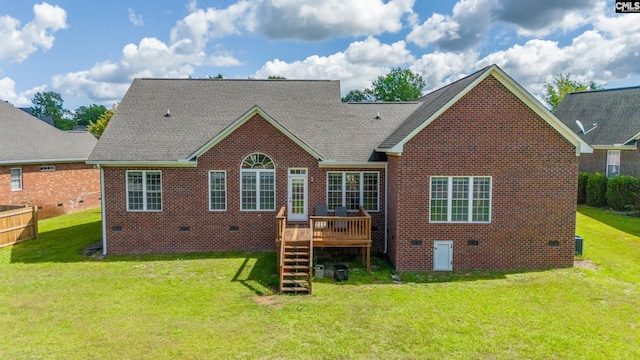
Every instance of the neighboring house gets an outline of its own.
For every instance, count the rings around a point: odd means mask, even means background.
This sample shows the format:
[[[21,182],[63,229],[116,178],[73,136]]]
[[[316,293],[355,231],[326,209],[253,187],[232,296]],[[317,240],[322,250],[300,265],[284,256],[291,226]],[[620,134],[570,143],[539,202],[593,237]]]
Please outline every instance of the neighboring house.
[[[93,208],[100,206],[100,172],[92,165],[85,164],[87,159],[97,142],[94,136],[86,132],[68,132],[62,131],[17,108],[4,102],[0,102],[0,205],[36,205],[39,210],[39,217],[43,218]]]
[[[45,116],[41,117],[35,117],[37,118],[52,126],[54,126],[54,121],[52,117],[50,116]],[[29,107],[25,107],[27,108],[18,108],[21,110],[33,116],[34,116],[33,113],[32,109]]]
[[[640,138],[640,87],[631,87],[627,88],[610,89],[566,94],[561,102],[554,111],[555,115],[576,132],[594,149],[593,153],[583,155],[580,160],[580,171],[598,172],[613,176],[620,174],[640,177],[640,154],[637,143]],[[584,133],[575,121],[579,120],[582,125]]]
[[[341,103],[339,81],[176,79],[135,79],[88,161],[101,167],[103,179],[103,236],[105,253],[154,253],[232,250],[276,250],[276,213],[286,205],[289,221],[306,224],[317,205],[326,204],[330,215],[337,206],[346,206],[354,217],[361,205],[371,217],[372,251],[387,254],[398,270],[507,269],[569,267],[573,265],[578,157],[581,151],[591,151],[588,145],[497,66],[490,66],[412,102],[374,103]]]

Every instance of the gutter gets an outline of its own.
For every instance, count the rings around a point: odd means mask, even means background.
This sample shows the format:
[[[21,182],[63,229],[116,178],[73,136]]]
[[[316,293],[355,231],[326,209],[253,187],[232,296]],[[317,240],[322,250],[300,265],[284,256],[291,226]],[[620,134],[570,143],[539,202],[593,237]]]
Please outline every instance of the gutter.
[[[73,158],[71,159],[38,159],[22,160],[0,161],[0,165],[15,165],[40,164],[63,163],[67,163],[86,162],[88,158]]]
[[[106,257],[107,251],[106,225],[106,210],[105,205],[106,203],[105,198],[104,175],[104,169],[98,164],[97,166],[100,170],[101,194],[101,207],[102,229],[103,247],[103,251],[102,255]]]
[[[384,249],[383,254],[387,254],[388,248],[388,163],[385,163],[385,192],[384,197],[385,201],[384,230]]]
[[[109,161],[91,160],[87,160],[86,163],[89,164],[97,165],[98,167],[102,166],[125,167],[197,167],[197,161],[182,160],[168,161]]]

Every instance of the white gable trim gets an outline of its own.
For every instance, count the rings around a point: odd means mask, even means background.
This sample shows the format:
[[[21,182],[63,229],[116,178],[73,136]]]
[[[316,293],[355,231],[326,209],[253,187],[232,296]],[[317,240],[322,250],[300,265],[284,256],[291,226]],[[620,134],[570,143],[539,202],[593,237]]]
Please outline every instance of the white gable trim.
[[[554,115],[528,92],[523,88],[496,65],[492,65],[481,75],[455,96],[404,138],[391,148],[387,149],[376,149],[376,151],[384,152],[388,154],[401,155],[403,151],[403,145],[409,141],[463,97],[484,80],[491,75],[522,101],[546,122],[566,139],[576,147],[576,155],[583,153],[592,153],[593,149],[581,138]]]
[[[293,134],[264,111],[260,107],[256,105],[228,126],[217,135],[200,148],[190,155],[187,159],[197,158],[201,156],[232,133],[255,115],[257,114],[261,116],[273,126],[316,159],[323,160],[323,156]]]

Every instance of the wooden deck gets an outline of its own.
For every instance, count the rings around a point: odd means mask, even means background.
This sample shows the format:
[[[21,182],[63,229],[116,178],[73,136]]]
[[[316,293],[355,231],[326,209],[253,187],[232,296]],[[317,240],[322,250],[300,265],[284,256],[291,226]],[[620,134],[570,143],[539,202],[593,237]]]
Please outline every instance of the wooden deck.
[[[285,248],[290,244],[308,244],[310,260],[312,260],[313,248],[357,248],[361,251],[362,261],[366,266],[367,274],[370,274],[371,224],[371,218],[364,208],[360,206],[358,216],[339,217],[331,216],[311,216],[308,224],[288,224],[286,217],[286,208],[282,207],[276,217],[277,224],[276,243],[278,251],[278,261],[281,274],[285,272]],[[309,278],[309,294],[311,290],[311,282]],[[283,279],[281,275],[281,284]]]

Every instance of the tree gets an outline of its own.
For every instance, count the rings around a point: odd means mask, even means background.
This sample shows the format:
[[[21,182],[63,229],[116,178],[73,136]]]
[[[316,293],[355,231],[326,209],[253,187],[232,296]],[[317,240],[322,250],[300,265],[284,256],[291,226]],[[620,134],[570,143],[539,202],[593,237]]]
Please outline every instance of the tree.
[[[77,122],[78,125],[82,125],[87,126],[91,122],[96,122],[102,114],[104,114],[107,110],[106,106],[93,104],[89,106],[81,106],[75,110],[73,119]]]
[[[422,90],[426,87],[427,83],[422,77],[408,69],[402,69],[398,67],[393,69],[386,75],[380,76],[373,82],[371,87],[363,90],[351,90],[346,96],[342,98],[342,102],[357,102],[380,101],[412,101],[422,96]]]
[[[285,77],[278,75],[270,75],[266,78],[269,80],[286,80],[286,77]]]
[[[60,94],[55,92],[37,92],[32,99],[32,105],[31,110],[33,115],[40,118],[50,116],[53,120],[54,126],[63,130],[71,130],[76,122],[68,119],[64,119],[64,116],[69,113],[63,106],[63,100]]]
[[[362,90],[356,89],[349,91],[349,93],[342,98],[342,102],[364,102],[371,101],[371,94],[369,89]]]
[[[87,130],[99,139],[104,131],[110,120],[114,115],[117,104],[114,104],[112,109],[107,109],[95,122],[91,120],[88,126]]]
[[[562,100],[566,93],[600,90],[605,86],[596,84],[594,81],[582,82],[571,80],[570,73],[556,75],[552,83],[544,83],[545,94],[542,95],[543,100],[548,103],[553,111]]]
[[[414,73],[408,69],[402,69],[398,67],[391,70],[391,72],[384,76],[379,76],[372,84],[371,92],[376,101],[412,101],[422,96],[422,91],[427,84],[420,75]]]

